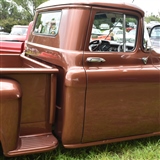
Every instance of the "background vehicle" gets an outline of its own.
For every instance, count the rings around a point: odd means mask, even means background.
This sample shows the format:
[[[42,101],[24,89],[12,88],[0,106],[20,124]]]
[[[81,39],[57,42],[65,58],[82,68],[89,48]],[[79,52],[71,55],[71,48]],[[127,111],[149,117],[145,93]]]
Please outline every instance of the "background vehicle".
[[[0,35],[8,35],[10,33],[6,32],[0,31]]]
[[[122,43],[123,39],[123,30],[116,30],[118,31],[114,32],[114,36],[113,37],[115,41],[121,41]]]
[[[152,46],[155,50],[155,48],[158,49],[159,49],[158,53],[159,52],[160,54],[160,29],[160,25],[156,25],[152,27],[149,34]]]
[[[17,42],[15,41],[19,42],[17,41],[21,42],[24,42],[26,39],[27,32],[28,28],[28,24],[27,26],[19,25],[14,25],[11,30],[10,34],[6,35],[0,35],[0,40],[3,41],[10,41],[14,42],[12,41]]]
[[[114,3],[104,0],[93,1],[69,0],[46,1],[37,8],[34,20],[31,24],[31,30],[24,50],[23,42],[14,42],[17,45],[21,45],[22,53],[8,52],[1,52],[0,57],[0,70],[1,74],[0,81],[0,139],[4,155],[9,156],[13,156],[43,152],[56,149],[59,143],[68,148],[76,148],[104,144],[146,137],[160,135],[160,94],[159,90],[160,60],[159,54],[148,45],[149,39],[146,39],[145,35],[143,17],[144,19],[144,12],[136,6],[124,3]],[[93,26],[98,26],[105,22],[113,29],[115,22],[122,22],[123,37],[121,42],[104,39],[98,39],[92,40]],[[135,42],[126,42],[126,27],[125,25],[128,20],[134,21],[136,26]],[[51,34],[53,20],[56,28],[56,33]],[[7,43],[2,40],[0,44]],[[11,42],[7,42],[9,47],[9,43],[14,44]]]
[[[29,26],[27,28],[27,34],[25,35],[25,39],[23,36],[20,38],[16,36],[13,36],[9,35],[9,38],[5,37],[4,39],[6,40],[3,40],[1,38],[0,41],[1,39],[0,44],[0,54],[12,53],[13,54],[21,54],[26,47],[26,44],[32,28],[33,22],[32,20],[29,24]],[[7,41],[6,39],[5,38],[7,38]]]
[[[11,30],[11,31],[10,35],[27,35],[28,26],[18,25],[14,25]]]

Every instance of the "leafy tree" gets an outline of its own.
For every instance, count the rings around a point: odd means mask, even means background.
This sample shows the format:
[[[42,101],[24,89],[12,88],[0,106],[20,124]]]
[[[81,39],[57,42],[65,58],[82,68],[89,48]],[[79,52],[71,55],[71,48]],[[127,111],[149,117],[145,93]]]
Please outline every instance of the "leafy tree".
[[[150,14],[152,15],[147,16],[146,18],[145,16],[145,20],[148,24],[150,21],[156,21],[160,22],[160,12],[158,17],[158,15],[153,15],[153,13]]]
[[[7,0],[1,0],[0,7],[0,11],[1,15],[0,20],[0,26],[4,28],[4,31],[8,31],[9,32],[11,27],[15,24],[17,23],[18,24],[21,19],[22,19],[21,14],[17,7],[14,3],[6,1]]]
[[[4,28],[4,31],[10,32],[12,26],[17,24],[22,25],[28,25],[30,21],[32,21],[34,16],[36,7],[37,7],[42,3],[48,0],[0,0],[0,27]]]
[[[36,8],[42,3],[48,0],[14,0],[14,3],[15,1],[17,5],[23,8],[24,11],[25,9],[26,14],[28,11],[28,15],[30,15],[33,19],[33,17],[35,13]]]

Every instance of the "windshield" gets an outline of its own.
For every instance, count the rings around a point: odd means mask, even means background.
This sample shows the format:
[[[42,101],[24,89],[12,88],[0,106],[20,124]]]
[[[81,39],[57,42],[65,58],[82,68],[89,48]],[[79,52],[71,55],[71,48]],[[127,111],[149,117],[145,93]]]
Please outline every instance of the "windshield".
[[[13,35],[26,35],[27,33],[28,27],[13,27],[10,34]]]

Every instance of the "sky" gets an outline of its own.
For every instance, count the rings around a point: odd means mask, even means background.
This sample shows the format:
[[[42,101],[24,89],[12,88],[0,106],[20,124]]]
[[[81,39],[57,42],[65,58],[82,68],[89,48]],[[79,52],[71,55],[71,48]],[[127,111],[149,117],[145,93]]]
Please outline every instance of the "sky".
[[[158,12],[160,12],[160,0],[119,0],[120,1],[122,1],[123,3],[123,1],[132,3],[132,1],[133,1],[133,4],[135,4],[141,8],[145,11],[145,13],[150,15],[152,13],[156,15],[158,15]]]

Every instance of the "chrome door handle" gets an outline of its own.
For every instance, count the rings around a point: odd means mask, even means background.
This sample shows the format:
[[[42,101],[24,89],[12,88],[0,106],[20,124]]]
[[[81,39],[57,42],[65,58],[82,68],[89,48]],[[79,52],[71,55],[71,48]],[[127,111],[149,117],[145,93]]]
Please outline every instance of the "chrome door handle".
[[[99,62],[97,63],[101,62],[105,62],[105,59],[100,57],[89,57],[85,60],[88,62]]]

